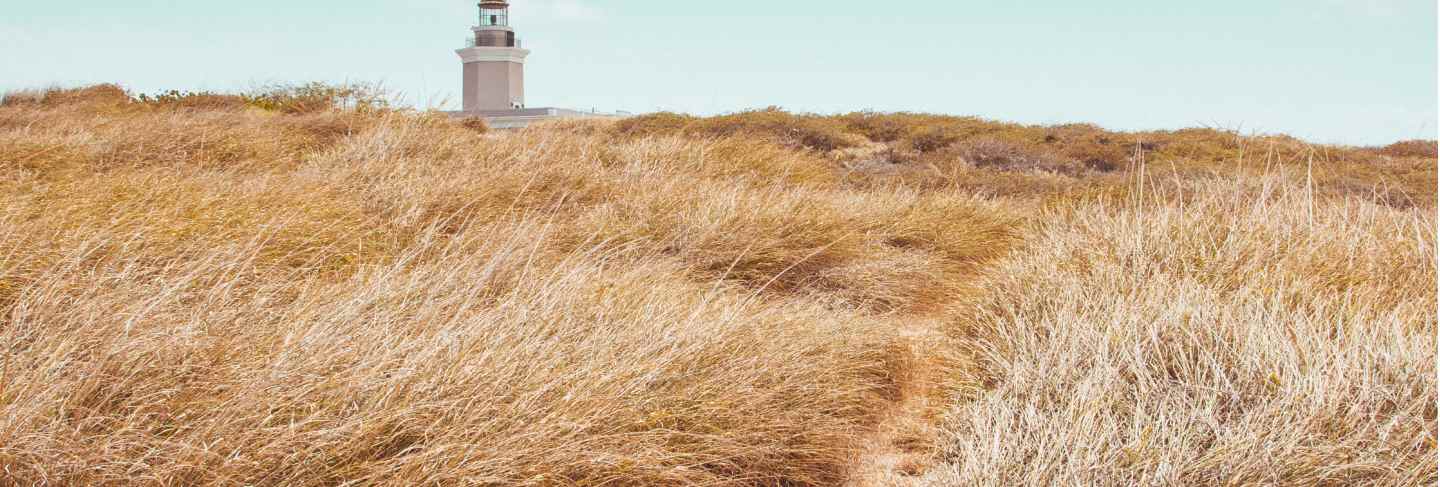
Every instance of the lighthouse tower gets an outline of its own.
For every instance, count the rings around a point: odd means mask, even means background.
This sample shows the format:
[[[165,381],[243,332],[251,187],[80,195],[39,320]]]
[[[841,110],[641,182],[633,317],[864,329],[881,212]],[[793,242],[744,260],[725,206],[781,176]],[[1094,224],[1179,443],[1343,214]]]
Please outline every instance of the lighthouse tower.
[[[467,41],[466,47],[457,51],[464,64],[463,91],[463,111],[468,112],[503,111],[525,109],[524,74],[524,62],[530,51],[521,48],[514,31],[509,24],[509,3],[504,0],[484,0],[479,3],[480,18],[478,25],[472,28],[475,37]]]

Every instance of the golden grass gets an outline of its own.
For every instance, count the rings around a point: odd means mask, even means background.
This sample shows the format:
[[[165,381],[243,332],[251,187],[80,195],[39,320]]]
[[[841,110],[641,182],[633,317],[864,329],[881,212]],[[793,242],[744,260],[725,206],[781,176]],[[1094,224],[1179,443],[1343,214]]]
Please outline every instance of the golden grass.
[[[971,119],[910,114],[794,115],[773,109],[705,119],[665,113],[617,122],[558,122],[506,133],[434,115],[388,110],[359,92],[307,85],[246,95],[168,93],[136,100],[115,86],[6,95],[0,112],[0,484],[113,485],[830,485],[929,480],[935,482],[1412,482],[1433,477],[1435,414],[1420,401],[1434,395],[1434,162],[1418,143],[1379,149],[1319,147],[1284,138],[1247,138],[1207,130],[1121,135],[1090,126],[1030,127]]]
[[[0,459],[17,482],[318,485],[349,481],[392,483],[573,484],[832,484],[840,478],[914,359],[887,320],[868,310],[921,307],[939,300],[947,273],[961,272],[1003,252],[1010,220],[991,203],[956,194],[848,192],[826,160],[744,138],[695,142],[673,137],[617,143],[600,133],[581,136],[562,128],[496,135],[428,116],[334,112],[300,115],[69,103],[7,107],[5,140],[58,147],[68,157],[30,158],[30,152],[7,151],[1,274],[8,351],[1,402],[7,413]],[[917,208],[953,209],[952,232],[937,233]],[[338,138],[316,139],[313,127],[347,126]]]
[[[1302,187],[1275,177],[1255,180],[1210,182],[1184,189],[1197,195],[1188,201],[1148,201],[1122,208],[1083,204],[1045,214],[1033,230],[1027,248],[987,271],[995,292],[954,328],[977,352],[989,390],[978,398],[954,405],[949,417],[944,464],[925,480],[934,485],[996,485],[1073,483],[1091,485],[1181,484],[1188,485],[1427,485],[1435,483],[1436,221],[1434,213],[1398,210],[1356,200],[1316,200]]]

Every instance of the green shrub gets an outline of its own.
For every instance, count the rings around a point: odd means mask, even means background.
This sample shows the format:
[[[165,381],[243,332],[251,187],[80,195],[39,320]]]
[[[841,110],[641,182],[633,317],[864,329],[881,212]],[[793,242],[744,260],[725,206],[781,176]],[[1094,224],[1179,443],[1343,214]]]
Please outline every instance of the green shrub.
[[[141,94],[137,97],[138,101],[150,106],[169,108],[204,110],[215,110],[242,109],[248,106],[247,100],[243,96],[208,92],[186,92],[175,90],[171,90],[153,95]]]
[[[242,95],[248,105],[260,109],[290,114],[312,113],[340,109],[352,109],[357,111],[366,112],[386,109],[389,105],[383,90],[377,86],[360,84],[344,85],[332,85],[316,82],[300,85],[272,85]]]

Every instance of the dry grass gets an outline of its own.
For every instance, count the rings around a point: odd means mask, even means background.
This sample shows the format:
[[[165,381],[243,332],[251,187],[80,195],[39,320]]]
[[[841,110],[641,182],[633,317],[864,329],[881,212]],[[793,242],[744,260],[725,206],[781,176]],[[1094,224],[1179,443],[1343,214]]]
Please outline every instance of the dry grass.
[[[0,461],[16,482],[324,485],[342,482],[529,484],[830,484],[840,480],[910,365],[918,362],[880,311],[934,306],[956,276],[1004,252],[1013,220],[992,203],[962,195],[847,191],[827,160],[741,137],[700,142],[671,138],[623,142],[562,127],[501,135],[480,133],[465,124],[400,113],[217,111],[93,100],[7,106],[3,141],[54,148],[53,152],[6,149],[0,271],[6,352]],[[326,127],[346,127],[330,138],[314,133]],[[954,212],[938,222],[933,210]]]
[[[1030,127],[971,119],[908,114],[794,115],[772,109],[705,119],[664,113],[617,122],[563,122],[508,133],[437,116],[388,110],[366,91],[305,85],[242,95],[173,92],[137,99],[112,86],[7,95],[0,103],[0,461],[6,485],[161,485],[834,485],[929,480],[939,483],[1413,482],[1434,478],[1434,290],[1434,160],[1411,144],[1382,149],[1337,148],[1203,130],[1121,135],[1090,126]]]
[[[861,144],[863,138],[845,133],[845,125],[838,120],[820,116],[788,113],[776,107],[706,118],[700,118],[670,113],[662,113],[636,117],[618,122],[614,129],[618,133],[630,136],[646,136],[666,134],[680,134],[717,137],[738,136],[760,138],[794,147],[801,147],[824,152],[852,147]]]
[[[1241,181],[1216,181],[1184,189],[1197,195],[1187,201],[1146,201],[1122,208],[1082,204],[1048,213],[1033,230],[1028,249],[989,270],[996,292],[955,329],[978,352],[989,391],[951,409],[944,466],[926,479],[935,485],[1076,483],[1090,485],[1184,484],[1189,485],[1427,485],[1435,483],[1436,222],[1434,213],[1398,210],[1356,200],[1315,201],[1303,188],[1277,178]]]

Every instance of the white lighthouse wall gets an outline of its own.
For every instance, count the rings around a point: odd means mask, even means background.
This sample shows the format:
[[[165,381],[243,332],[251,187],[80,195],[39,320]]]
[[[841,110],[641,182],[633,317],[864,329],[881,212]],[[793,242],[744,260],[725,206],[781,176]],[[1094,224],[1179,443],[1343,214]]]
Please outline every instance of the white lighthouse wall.
[[[510,84],[509,82],[510,99],[516,101],[521,109],[525,107],[525,99],[524,64],[520,63],[508,63]]]
[[[520,63],[497,61],[488,61],[464,64],[464,81],[463,106],[465,111],[488,110],[505,110],[516,108],[515,104],[524,105],[524,65]]]

